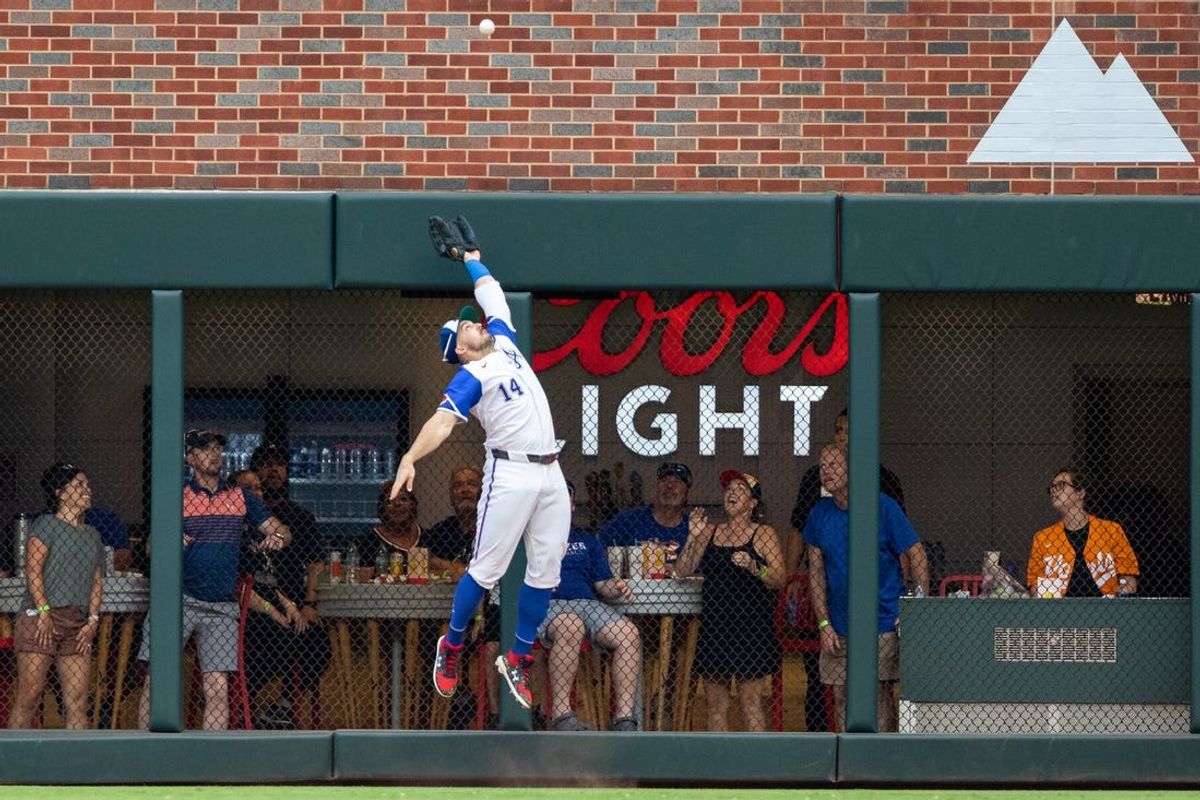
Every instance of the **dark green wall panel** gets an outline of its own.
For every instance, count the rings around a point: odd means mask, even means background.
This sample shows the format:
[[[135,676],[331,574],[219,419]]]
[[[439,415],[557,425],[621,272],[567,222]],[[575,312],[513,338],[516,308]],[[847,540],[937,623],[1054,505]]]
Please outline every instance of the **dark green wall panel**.
[[[836,264],[836,195],[780,196],[678,195],[414,194],[337,194],[337,283],[338,287],[391,286],[420,289],[461,289],[466,285],[463,269],[435,256],[427,236],[427,218],[434,214],[449,218],[460,212],[470,219],[483,245],[484,259],[508,289],[598,291],[676,287],[739,289],[834,288]]]
[[[1060,599],[901,598],[901,628],[904,638],[901,665],[901,698],[921,702],[1008,703],[1085,703],[1188,704],[1190,696],[1189,664],[1191,647],[1189,601],[1181,598],[1131,598],[1119,600],[1068,597]],[[995,659],[995,631],[1000,628],[1058,630],[1113,629],[1116,661],[1002,661]]]
[[[963,197],[848,197],[842,197],[842,290],[847,291],[975,290],[982,291],[1063,290],[1080,291],[1192,291],[1200,289],[1200,198],[1022,197],[971,198]]]
[[[223,732],[210,734],[195,732],[163,734],[133,732],[40,730],[0,732],[0,784],[96,784],[289,782],[327,780],[332,777],[332,734],[328,732],[294,733]]]
[[[846,786],[883,783],[927,785],[948,784],[989,785],[1001,784],[1074,785],[1091,788],[1106,784],[1183,785],[1200,783],[1200,737],[1175,736],[1014,736],[1000,737],[978,736],[874,735],[846,734],[839,737],[839,784]]]
[[[213,193],[21,192],[0,192],[0,287],[138,287],[162,289],[204,287],[292,287],[325,288],[332,287],[332,195],[315,193]]]
[[[510,781],[529,783],[595,783],[600,785],[636,781],[723,784],[770,783],[784,784],[829,783],[834,779],[837,747],[836,736],[819,734],[704,734],[678,735],[649,733],[627,734],[580,733],[454,732],[407,735],[384,732],[338,731],[334,736],[335,776],[340,780],[373,780],[492,783]]]

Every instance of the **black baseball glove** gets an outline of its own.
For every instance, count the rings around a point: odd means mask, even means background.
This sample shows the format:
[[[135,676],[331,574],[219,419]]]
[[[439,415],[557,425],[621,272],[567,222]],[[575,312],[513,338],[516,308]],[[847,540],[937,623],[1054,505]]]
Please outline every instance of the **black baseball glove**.
[[[429,221],[429,235],[435,250],[441,257],[462,261],[466,253],[480,248],[474,232],[470,225],[464,217],[460,215],[452,222],[448,222],[437,216],[430,216]]]
[[[459,239],[465,247],[467,251],[479,250],[480,246],[475,233],[469,223],[464,216],[458,215],[453,224],[459,234]]]

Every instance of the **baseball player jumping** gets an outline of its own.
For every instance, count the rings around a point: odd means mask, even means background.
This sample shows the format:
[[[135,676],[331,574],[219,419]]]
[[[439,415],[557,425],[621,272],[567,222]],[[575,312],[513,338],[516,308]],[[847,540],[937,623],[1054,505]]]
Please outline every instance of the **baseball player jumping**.
[[[566,483],[559,464],[555,434],[546,395],[529,362],[516,346],[511,314],[500,285],[480,260],[479,246],[469,225],[462,216],[449,223],[435,216],[429,219],[430,236],[440,256],[463,261],[474,283],[474,294],[488,321],[481,324],[473,307],[466,306],[440,329],[439,344],[443,360],[460,366],[447,386],[441,402],[399,462],[392,496],[413,485],[416,461],[433,452],[470,413],[476,416],[484,429],[486,457],[473,556],[457,587],[447,634],[439,639],[432,678],[438,694],[450,698],[458,682],[464,635],[482,599],[505,572],[523,536],[529,560],[519,598],[515,640],[509,653],[499,656],[495,664],[518,702],[527,709],[532,706],[529,672],[533,659],[531,652],[559,575],[570,527],[570,506]]]

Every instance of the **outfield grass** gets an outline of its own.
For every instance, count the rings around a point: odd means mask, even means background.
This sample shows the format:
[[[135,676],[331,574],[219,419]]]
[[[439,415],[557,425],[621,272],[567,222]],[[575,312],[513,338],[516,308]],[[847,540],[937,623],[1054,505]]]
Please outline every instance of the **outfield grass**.
[[[1191,800],[1200,800],[1200,792],[1161,790],[1138,791],[1066,790],[976,790],[970,789],[910,790],[821,789],[817,790],[711,789],[640,789],[628,788],[574,789],[390,787],[374,785],[352,786],[256,786],[122,786],[112,787],[14,786],[0,787],[0,797],[25,800],[228,800],[556,800],[563,797],[572,800],[993,800]]]

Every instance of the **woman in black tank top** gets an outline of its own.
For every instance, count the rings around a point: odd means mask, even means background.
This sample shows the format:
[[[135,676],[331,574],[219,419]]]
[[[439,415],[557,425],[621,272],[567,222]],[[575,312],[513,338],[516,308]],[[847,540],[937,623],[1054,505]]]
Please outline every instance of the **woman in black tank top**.
[[[747,731],[764,731],[767,725],[761,701],[765,679],[779,670],[781,655],[773,620],[777,593],[784,581],[785,567],[777,534],[771,526],[762,523],[761,488],[755,477],[732,469],[721,473],[727,522],[711,526],[702,508],[692,510],[689,520],[689,538],[677,565],[677,576],[686,577],[699,571],[704,577],[703,602],[694,671],[703,681],[708,713],[708,731],[727,731],[731,680],[737,681],[740,708]]]

